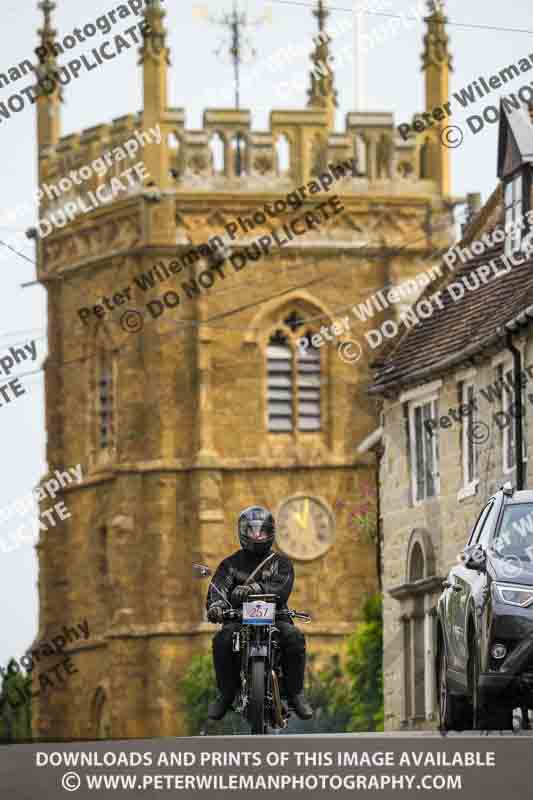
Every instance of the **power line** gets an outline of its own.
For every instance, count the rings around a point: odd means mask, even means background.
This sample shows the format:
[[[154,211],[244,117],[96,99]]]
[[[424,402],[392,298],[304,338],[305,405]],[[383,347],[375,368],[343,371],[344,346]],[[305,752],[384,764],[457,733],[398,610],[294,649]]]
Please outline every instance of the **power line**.
[[[0,240],[0,245],[4,246],[24,259],[34,265],[38,264],[34,260],[30,258],[14,248],[13,247],[2,240]]]
[[[474,29],[496,31],[533,34],[533,30],[525,29],[519,29],[495,26],[456,22],[446,18],[446,24],[451,26]],[[355,10],[342,7],[328,6],[330,11],[340,11],[352,14],[358,13],[370,15],[381,16],[405,20],[409,20],[421,22],[422,18],[398,14],[392,14],[384,12],[359,11],[355,13]],[[297,0],[270,0],[273,4],[287,5],[301,7],[311,10],[315,7],[305,2],[297,2]]]
[[[226,329],[233,329],[224,325],[217,326],[212,323],[238,313],[260,305],[268,301],[285,295],[303,288],[331,279],[331,275],[325,275],[302,284],[290,287],[276,294],[265,297],[258,300],[216,315],[204,321],[188,320],[173,321],[172,326],[173,330],[162,333],[154,332],[160,338],[185,332],[191,328],[198,328],[202,326]],[[99,355],[99,350],[88,355],[60,362],[51,359],[49,354],[47,363],[52,367],[62,367],[91,360]],[[400,253],[410,246],[428,238],[428,234],[409,241],[397,248],[391,248],[377,256],[380,260],[394,256]],[[315,258],[309,262],[311,266],[330,258],[329,255],[322,258]],[[302,321],[303,324],[325,317],[325,313]],[[115,349],[119,352],[135,345],[127,343]],[[343,268],[353,267],[349,262],[345,264],[337,265]],[[433,248],[431,256],[440,251],[444,248]],[[434,226],[433,230],[439,230],[439,226]],[[340,310],[332,310],[332,313],[338,313]],[[106,322],[117,322],[111,319]],[[342,306],[343,310],[350,306]],[[238,331],[243,329],[239,326]]]

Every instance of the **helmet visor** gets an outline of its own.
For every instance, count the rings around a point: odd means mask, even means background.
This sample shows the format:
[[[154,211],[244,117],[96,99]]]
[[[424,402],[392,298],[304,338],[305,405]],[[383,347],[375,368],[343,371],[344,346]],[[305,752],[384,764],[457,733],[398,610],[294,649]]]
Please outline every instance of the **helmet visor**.
[[[248,523],[247,527],[247,531],[248,537],[251,541],[256,542],[260,542],[265,541],[269,539],[269,535],[268,531],[263,528],[264,520],[253,520]]]

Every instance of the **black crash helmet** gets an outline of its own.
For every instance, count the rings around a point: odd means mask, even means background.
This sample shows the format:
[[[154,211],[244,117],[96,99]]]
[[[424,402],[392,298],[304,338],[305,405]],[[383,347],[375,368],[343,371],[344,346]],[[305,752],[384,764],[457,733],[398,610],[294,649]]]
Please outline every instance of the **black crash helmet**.
[[[273,516],[267,509],[257,506],[252,506],[242,511],[238,520],[238,531],[240,543],[242,548],[257,555],[266,555],[270,550],[275,540],[275,524]]]

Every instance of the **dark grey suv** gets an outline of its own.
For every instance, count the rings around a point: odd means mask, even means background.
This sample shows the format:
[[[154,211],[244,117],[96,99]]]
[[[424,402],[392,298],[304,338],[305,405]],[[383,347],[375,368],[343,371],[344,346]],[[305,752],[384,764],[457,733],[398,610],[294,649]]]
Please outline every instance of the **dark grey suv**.
[[[514,491],[508,483],[490,499],[479,515],[466,546],[460,555],[458,564],[451,569],[438,602],[437,621],[437,653],[436,664],[441,729],[512,729],[514,708],[522,708],[523,720],[528,718],[526,709],[533,709],[533,491]]]

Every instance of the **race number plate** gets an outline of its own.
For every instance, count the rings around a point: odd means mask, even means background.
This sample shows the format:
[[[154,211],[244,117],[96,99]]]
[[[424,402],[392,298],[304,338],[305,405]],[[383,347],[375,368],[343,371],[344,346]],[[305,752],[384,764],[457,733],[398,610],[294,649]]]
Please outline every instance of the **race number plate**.
[[[272,624],[274,621],[276,608],[275,603],[268,603],[263,601],[247,602],[243,604],[243,624],[254,625],[259,625]]]

